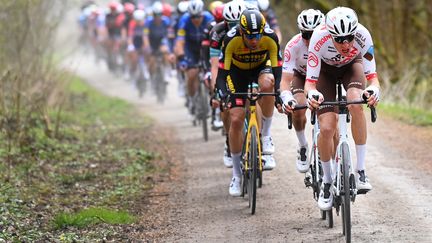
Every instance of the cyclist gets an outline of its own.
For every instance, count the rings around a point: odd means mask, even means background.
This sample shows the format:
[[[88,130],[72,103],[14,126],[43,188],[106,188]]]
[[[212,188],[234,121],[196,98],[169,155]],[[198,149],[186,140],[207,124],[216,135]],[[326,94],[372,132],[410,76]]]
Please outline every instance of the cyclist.
[[[156,65],[163,65],[157,63],[154,54],[159,52],[166,56],[169,54],[168,40],[167,38],[168,34],[168,30],[170,26],[170,22],[169,18],[163,15],[163,5],[160,1],[153,2],[152,8],[153,16],[146,19],[144,31],[144,49],[148,62],[149,72],[151,77],[153,77]]]
[[[347,101],[358,100],[365,94],[369,106],[376,106],[379,100],[380,92],[380,86],[376,71],[376,65],[374,57],[374,48],[372,38],[369,32],[363,25],[359,24],[355,11],[346,7],[337,7],[328,12],[325,25],[315,30],[310,41],[307,68],[305,90],[307,94],[309,106],[317,109],[323,100],[335,100],[336,92],[335,86],[338,79],[342,81],[347,93]],[[333,196],[331,188],[332,182],[330,161],[334,150],[332,140],[337,128],[337,115],[334,107],[321,107],[317,112],[320,125],[320,135],[318,141],[318,146],[320,154],[320,159],[323,169],[323,177],[322,190],[319,196],[318,205],[320,209],[327,210],[331,208],[333,200]],[[349,105],[349,110],[352,120],[351,128],[356,147],[357,160],[356,173],[357,190],[371,190],[372,188],[365,173],[365,161],[367,130],[365,116],[361,105]],[[318,102],[312,96],[319,96]],[[369,86],[365,89],[366,80]],[[366,91],[372,91],[371,95]]]
[[[125,2],[123,6],[124,6],[125,19],[124,19],[122,28],[121,33],[122,39],[128,40],[129,28],[130,23],[133,19],[133,14],[135,10],[135,6],[134,4],[129,2]],[[128,80],[131,76],[129,75],[133,72],[131,72],[131,59],[130,52],[127,48],[124,58],[126,66],[127,67],[125,71],[125,79]]]
[[[282,65],[282,59],[280,55],[277,35],[269,28],[265,28],[266,21],[263,15],[257,10],[244,10],[240,17],[240,24],[228,32],[224,40],[217,78],[217,88],[221,98],[226,101],[226,105],[229,109],[230,120],[229,141],[233,164],[233,176],[230,184],[229,191],[230,195],[238,197],[241,193],[240,182],[241,170],[240,166],[244,124],[244,121],[246,113],[244,108],[246,104],[245,98],[230,96],[230,92],[248,92],[248,82],[257,81],[261,92],[272,92],[279,89]],[[261,131],[263,138],[269,138],[271,121],[275,102],[274,96],[265,96],[259,100],[259,104],[262,111],[263,119]],[[273,161],[265,164],[269,167],[274,167],[274,160],[269,160]],[[263,141],[263,151],[266,149],[264,145],[267,141]]]
[[[304,93],[305,78],[309,43],[314,29],[322,23],[324,19],[324,15],[318,10],[312,9],[308,9],[302,11],[298,16],[297,23],[300,33],[294,36],[286,45],[284,53],[284,60],[282,73],[281,90],[281,96],[286,112],[292,112],[292,106],[287,105],[289,101],[302,105],[306,105],[306,97]],[[305,110],[299,110],[293,113],[293,123],[299,143],[297,150],[296,168],[299,172],[304,173],[308,171],[309,167],[307,158],[308,154],[308,145],[304,130],[305,130],[306,121]]]
[[[128,45],[127,49],[129,54],[130,64],[130,70],[134,80],[137,68],[138,60],[139,56],[143,54],[142,52],[143,44],[143,37],[145,24],[145,11],[139,9],[134,11],[133,16],[133,20],[129,22],[128,37]]]
[[[193,100],[195,96],[199,83],[198,78],[200,55],[200,46],[205,34],[204,30],[209,23],[214,20],[213,16],[207,11],[203,11],[204,3],[200,0],[191,0],[188,6],[188,13],[182,16],[180,20],[175,47],[175,51],[179,65],[182,70],[186,70],[186,77],[188,106],[190,114],[194,114],[194,104]]]
[[[276,15],[272,9],[270,8],[270,4],[269,0],[257,0],[257,2],[259,9],[263,14],[266,19],[266,22],[269,24],[270,28],[274,30],[279,39],[279,43],[283,42],[282,41],[282,36],[279,25],[277,20]]]
[[[106,28],[108,33],[107,50],[109,62],[108,62],[110,70],[113,70],[114,67],[113,64],[116,63],[116,55],[120,53],[120,49],[122,44],[122,40],[121,31],[125,17],[123,13],[123,7],[120,2],[115,1],[109,2],[109,12],[106,16],[105,21]]]
[[[170,48],[171,53],[174,53],[175,41],[177,37],[177,34],[179,25],[179,21],[180,19],[187,11],[189,3],[188,1],[180,1],[177,6],[176,11],[177,9],[177,14],[173,16],[172,21],[171,27],[168,36],[170,44]],[[176,67],[177,69],[177,78],[179,83],[178,88],[178,93],[179,97],[184,97],[185,95],[185,83],[183,76],[183,71],[179,70],[177,65]],[[172,31],[173,33],[170,32]]]
[[[223,17],[224,21],[215,25],[210,32],[210,51],[211,75],[211,79],[210,90],[215,90],[216,79],[218,71],[219,57],[223,40],[229,30],[237,25],[239,21],[241,14],[245,8],[243,1],[231,1],[224,5],[223,13]],[[225,167],[232,168],[232,161],[231,154],[229,150],[229,140],[228,136],[229,126],[229,115],[220,108],[220,104],[219,100],[216,96],[214,93],[211,102],[213,108],[220,109],[221,111],[220,115],[222,119],[224,128],[226,132],[226,141],[224,147],[224,154],[223,159]]]

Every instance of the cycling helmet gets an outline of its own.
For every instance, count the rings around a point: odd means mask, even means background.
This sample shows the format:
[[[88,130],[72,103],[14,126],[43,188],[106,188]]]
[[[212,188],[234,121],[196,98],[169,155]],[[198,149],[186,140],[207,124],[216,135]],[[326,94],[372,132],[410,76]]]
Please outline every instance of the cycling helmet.
[[[126,2],[124,5],[124,9],[126,13],[130,14],[134,14],[133,13],[135,9],[135,5],[129,2]]]
[[[163,4],[161,2],[157,1],[153,3],[152,8],[153,15],[162,15],[163,11]]]
[[[225,21],[230,22],[238,22],[243,11],[244,11],[245,7],[243,2],[241,1],[231,1],[224,5],[223,14]]]
[[[189,14],[193,16],[195,15],[199,15],[201,14],[203,10],[204,4],[202,0],[193,0],[189,2],[188,9]]]
[[[255,34],[259,34],[263,33],[266,23],[266,21],[262,13],[257,10],[251,10],[247,9],[242,12],[242,13],[240,17],[240,26],[244,34],[250,35]]]
[[[178,3],[177,7],[177,11],[179,14],[183,14],[187,12],[189,3],[188,1],[182,1]]]
[[[120,2],[117,7],[117,11],[115,12],[119,13],[119,14],[124,12],[124,7]]]
[[[140,9],[137,10],[136,9],[133,13],[133,16],[134,20],[139,21],[144,21],[145,19],[145,11]]]
[[[163,7],[162,14],[167,17],[171,17],[172,12],[172,8],[170,4],[168,3],[163,3]]]
[[[333,37],[337,37],[346,36],[354,34],[358,24],[358,20],[357,15],[354,10],[346,7],[338,7],[331,10],[327,13],[325,24],[326,24],[326,28],[330,33]]]
[[[261,11],[267,11],[269,8],[270,4],[269,0],[257,0],[259,9]]]
[[[219,6],[220,6],[224,4],[222,1],[217,1],[219,0],[211,2],[208,6],[208,10],[211,12],[212,12]]]
[[[298,15],[297,22],[298,28],[302,31],[313,31],[317,26],[321,24],[324,19],[324,15],[318,10],[310,9],[306,9],[308,10],[304,10]]]
[[[214,16],[216,22],[218,23],[224,20],[223,12],[224,10],[224,4],[218,6],[212,11],[212,15]]]
[[[119,2],[115,1],[111,1],[108,5],[108,6],[111,11],[111,13],[112,13],[116,12],[118,7],[120,4]]]

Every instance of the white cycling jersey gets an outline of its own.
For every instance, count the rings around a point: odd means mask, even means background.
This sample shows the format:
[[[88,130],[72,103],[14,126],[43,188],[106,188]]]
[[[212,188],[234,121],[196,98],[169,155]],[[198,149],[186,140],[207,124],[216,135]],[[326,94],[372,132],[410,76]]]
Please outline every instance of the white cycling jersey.
[[[285,73],[292,73],[296,70],[303,75],[306,75],[306,68],[308,56],[308,48],[302,38],[301,32],[292,38],[287,44],[284,51],[284,57],[282,71]]]
[[[348,56],[343,56],[339,53],[334,45],[330,34],[324,25],[316,28],[313,33],[309,46],[309,53],[307,63],[307,71],[306,80],[310,82],[317,82],[319,77],[321,66],[321,62],[323,61],[329,65],[339,67],[343,66],[351,62],[360,54],[362,55],[364,72],[366,76],[367,80],[369,80],[377,76],[376,71],[376,65],[374,55],[374,48],[372,38],[368,30],[363,25],[359,24],[356,31],[354,43]]]

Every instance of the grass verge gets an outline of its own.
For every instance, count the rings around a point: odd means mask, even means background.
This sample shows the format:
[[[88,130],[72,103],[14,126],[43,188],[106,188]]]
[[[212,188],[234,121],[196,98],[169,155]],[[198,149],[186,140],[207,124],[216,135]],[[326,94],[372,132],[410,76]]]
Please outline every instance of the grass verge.
[[[0,134],[0,197],[0,242],[91,242],[103,240],[114,241],[124,241],[128,239],[126,228],[131,226],[142,210],[138,204],[146,203],[146,192],[154,186],[153,177],[165,170],[157,163],[165,158],[158,151],[152,122],[149,118],[137,113],[135,108],[122,100],[105,97],[76,77],[68,87],[70,94],[60,116],[61,121],[58,136],[54,138],[45,136],[42,123],[36,120],[26,143],[9,150],[4,138],[5,134]],[[53,119],[58,115],[53,113]]]
[[[399,120],[406,123],[419,126],[432,126],[432,112],[427,111],[416,108],[401,105],[397,104],[389,104],[383,103],[379,105],[378,109],[386,114]]]

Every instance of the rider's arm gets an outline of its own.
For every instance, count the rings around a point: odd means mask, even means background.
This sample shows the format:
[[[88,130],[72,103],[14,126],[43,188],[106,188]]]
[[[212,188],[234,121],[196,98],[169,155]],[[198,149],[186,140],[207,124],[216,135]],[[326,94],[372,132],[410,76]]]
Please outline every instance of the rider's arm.
[[[186,31],[185,26],[186,28],[186,23],[189,17],[189,14],[185,14],[180,18],[178,28],[176,41],[174,49],[174,51],[177,57],[184,56],[185,52],[184,51],[185,41],[186,35]]]
[[[219,91],[219,95],[223,96],[227,94],[228,92],[226,81],[227,77],[228,77],[232,59],[234,46],[233,48],[233,42],[230,42],[231,38],[227,36],[224,40],[222,51],[222,54],[219,59],[219,63],[218,72],[216,80],[216,87]]]
[[[269,44],[269,56],[271,63],[272,68],[272,72],[274,76],[275,83],[274,84],[274,90],[277,91],[280,89],[281,76],[282,70],[282,58],[280,52],[280,47],[276,34],[270,29],[266,28],[265,31],[270,31],[272,32],[270,36],[271,40]]]
[[[146,19],[145,25],[143,31],[143,49],[148,49],[150,47],[149,34],[149,29],[151,20],[149,18],[147,21]]]

